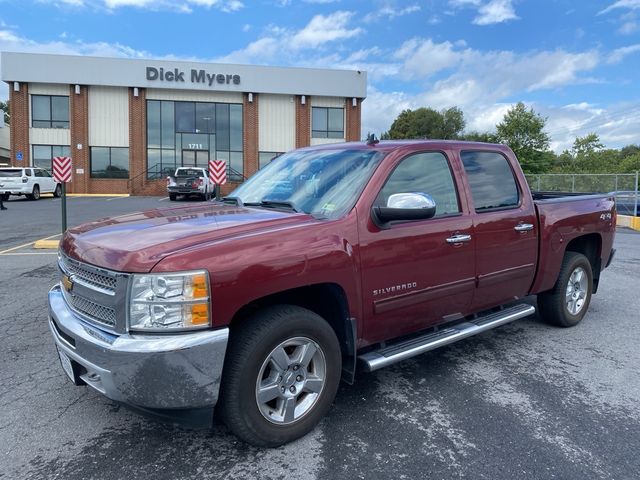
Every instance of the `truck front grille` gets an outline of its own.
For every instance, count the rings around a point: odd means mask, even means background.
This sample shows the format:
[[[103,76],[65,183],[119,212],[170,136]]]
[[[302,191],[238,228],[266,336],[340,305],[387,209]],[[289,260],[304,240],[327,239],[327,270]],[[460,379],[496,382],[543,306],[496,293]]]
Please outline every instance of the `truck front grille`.
[[[115,309],[98,304],[77,295],[65,293],[65,298],[72,308],[88,317],[92,320],[103,325],[113,328],[116,326],[116,314]]]
[[[107,272],[101,273],[96,269],[92,270],[86,267],[81,263],[61,255],[60,259],[61,265],[61,269],[67,273],[76,277],[77,279],[90,285],[107,291],[113,294],[115,292],[117,284],[117,280],[116,276],[107,274]]]
[[[98,326],[114,332],[124,333],[126,329],[126,299],[129,274],[104,269],[72,259],[63,254],[59,254],[59,267],[63,274],[67,275],[71,279],[69,290],[63,288],[64,297],[69,307],[85,320]]]

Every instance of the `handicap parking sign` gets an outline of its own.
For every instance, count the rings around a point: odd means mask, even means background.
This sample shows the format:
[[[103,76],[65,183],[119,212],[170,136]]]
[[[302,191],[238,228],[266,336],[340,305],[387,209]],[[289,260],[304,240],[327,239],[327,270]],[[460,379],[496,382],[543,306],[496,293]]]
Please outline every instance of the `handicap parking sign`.
[[[18,151],[17,153],[16,151],[16,160],[18,161],[22,161],[23,159],[23,153],[22,151]]]

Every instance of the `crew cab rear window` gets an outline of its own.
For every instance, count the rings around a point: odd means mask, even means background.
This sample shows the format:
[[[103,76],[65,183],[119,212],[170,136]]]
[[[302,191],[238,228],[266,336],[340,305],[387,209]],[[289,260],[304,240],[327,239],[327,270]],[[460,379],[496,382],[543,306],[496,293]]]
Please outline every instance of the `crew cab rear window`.
[[[4,178],[11,177],[21,177],[22,175],[22,170],[20,169],[0,169],[0,177],[6,177]]]
[[[375,204],[381,206],[385,206],[390,195],[400,193],[425,193],[431,195],[436,203],[436,216],[455,214],[460,212],[456,190],[447,159],[441,152],[424,152],[411,155],[401,161],[389,177],[377,198]]]
[[[468,179],[476,212],[479,212],[502,208],[516,207],[519,203],[519,191],[511,168],[506,158],[501,154],[497,152],[473,151],[462,151],[461,157]]]
[[[177,176],[195,176],[202,177],[205,175],[204,174],[203,170],[199,169],[178,169],[177,174]]]

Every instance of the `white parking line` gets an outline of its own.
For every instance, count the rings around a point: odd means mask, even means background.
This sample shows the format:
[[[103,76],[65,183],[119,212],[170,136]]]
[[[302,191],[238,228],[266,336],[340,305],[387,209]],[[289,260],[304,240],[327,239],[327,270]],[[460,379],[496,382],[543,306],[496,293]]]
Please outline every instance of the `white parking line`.
[[[105,201],[121,200],[119,199],[130,198],[128,197],[123,197],[120,196],[118,197],[109,198]]]
[[[165,197],[158,200],[159,201],[164,201],[169,199],[169,197]]]

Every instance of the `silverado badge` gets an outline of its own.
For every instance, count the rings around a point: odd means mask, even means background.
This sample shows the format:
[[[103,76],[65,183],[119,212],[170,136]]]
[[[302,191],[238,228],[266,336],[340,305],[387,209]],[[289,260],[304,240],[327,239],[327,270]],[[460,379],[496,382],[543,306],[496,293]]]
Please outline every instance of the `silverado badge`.
[[[64,274],[63,273],[61,283],[68,292],[71,292],[74,284],[72,280],[68,275]]]

